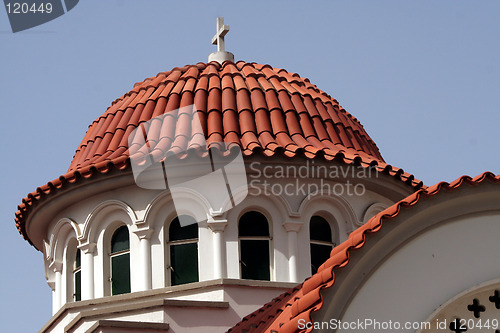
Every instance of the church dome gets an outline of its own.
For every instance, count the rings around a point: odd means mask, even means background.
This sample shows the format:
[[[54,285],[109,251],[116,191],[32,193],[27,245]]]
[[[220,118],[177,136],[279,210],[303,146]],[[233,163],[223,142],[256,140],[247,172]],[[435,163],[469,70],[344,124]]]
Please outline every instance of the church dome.
[[[21,234],[31,243],[25,229],[25,223],[29,213],[37,203],[57,190],[93,176],[130,168],[128,137],[139,125],[161,115],[166,115],[171,111],[194,104],[201,123],[208,147],[215,143],[224,142],[229,149],[233,145],[239,146],[244,157],[258,154],[265,157],[273,156],[319,158],[367,167],[374,166],[380,171],[395,177],[416,189],[424,185],[411,175],[385,163],[377,147],[358,120],[342,108],[336,100],[299,75],[285,70],[254,63],[225,61],[222,65],[216,61],[173,68],[136,84],[133,89],[114,101],[107,111],[92,123],[77,150],[66,174],[40,187],[25,198],[16,213],[16,225]],[[160,148],[164,156],[189,149],[190,138],[186,139],[185,129],[190,126],[190,120],[179,112],[168,120],[170,136],[161,141],[147,143],[153,145],[150,149]]]
[[[344,110],[337,101],[297,74],[269,66],[243,62],[234,63],[226,61],[222,66],[218,62],[200,63],[170,70],[135,84],[133,89],[113,102],[106,112],[91,124],[72,161],[69,172],[110,161],[120,163],[129,156],[127,140],[130,134],[139,124],[177,109],[194,104],[203,128],[208,146],[213,142],[225,142],[228,146],[235,144],[241,147],[244,157],[261,151],[266,157],[281,153],[290,157],[302,153],[311,158],[321,155],[330,160],[340,154],[349,159],[358,158],[367,163],[384,161],[377,147],[358,120]],[[166,143],[161,148],[164,154],[173,148],[187,150],[188,140],[177,140],[190,120],[178,113],[170,121],[171,132]]]

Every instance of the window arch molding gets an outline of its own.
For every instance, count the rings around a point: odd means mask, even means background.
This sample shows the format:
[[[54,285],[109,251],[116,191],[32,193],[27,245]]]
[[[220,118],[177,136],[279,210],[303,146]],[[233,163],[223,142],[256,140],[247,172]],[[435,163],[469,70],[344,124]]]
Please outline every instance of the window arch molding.
[[[193,190],[185,189],[182,195],[176,196],[176,203],[180,201],[180,207],[175,208],[173,199],[169,191],[164,191],[159,194],[147,205],[144,217],[144,221],[145,225],[158,231],[162,229],[167,222],[168,223],[178,215],[189,215],[193,217],[199,216],[202,213],[206,220],[207,213],[211,211],[212,208],[207,200],[200,194]],[[189,206],[189,209],[184,208]]]
[[[231,188],[232,198],[235,200],[230,200],[230,198],[226,198],[226,199],[222,204],[220,208],[223,213],[221,217],[225,218],[227,213],[233,208],[233,202],[242,202],[237,205],[244,205],[248,198],[254,196],[251,191],[257,188],[262,192],[266,186],[252,184],[250,188],[249,187],[250,184],[239,187],[235,189]],[[287,210],[288,213],[292,210],[286,201],[282,196],[273,196],[270,199],[276,202],[277,207],[282,207]],[[269,186],[267,186],[268,193],[272,193]]]
[[[287,260],[288,250],[288,240],[286,231],[281,224],[288,219],[289,213],[283,201],[275,197],[249,195],[245,200],[236,207],[230,210],[221,217],[228,219],[228,224],[224,231],[226,246],[227,277],[239,279],[240,275],[238,226],[241,216],[250,211],[257,211],[263,214],[268,221],[271,240],[270,241],[270,247],[271,281],[288,281],[288,264]]]
[[[320,210],[311,215],[307,221],[307,231],[309,239],[309,253],[308,258],[311,262],[311,274],[314,274],[322,263],[327,260],[333,247],[339,244],[338,226],[338,222],[333,215],[326,211]],[[326,223],[329,229],[330,235],[321,235],[318,237],[317,233],[323,234],[325,231],[325,227],[321,224]],[[316,231],[316,236],[314,235],[313,228],[313,220],[315,220],[316,224],[320,229]],[[318,261],[318,256],[323,259]]]
[[[112,294],[111,285],[109,280],[111,276],[110,254],[111,248],[111,241],[113,234],[119,226],[125,225],[129,230],[130,254],[130,265],[133,266],[138,260],[139,237],[135,233],[131,232],[134,224],[138,221],[135,213],[130,206],[121,201],[115,200],[109,200],[102,203],[95,208],[86,220],[82,239],[87,242],[96,243],[96,250],[94,258],[94,263],[97,267],[101,267],[94,272],[95,281],[94,288],[94,297],[110,296]],[[136,275],[141,273],[132,271],[130,276],[131,280],[131,292],[137,288]]]
[[[289,202],[285,199],[283,195],[271,195],[265,196],[264,193],[273,193],[272,188],[270,185],[265,186],[259,183],[258,185],[252,184],[247,197],[245,199],[239,206],[245,207],[253,205],[260,207],[271,213],[276,209],[278,210],[280,216],[285,217],[297,215],[297,212],[294,212]]]
[[[77,223],[71,219],[67,218],[61,218],[55,225],[53,229],[50,233],[49,246],[45,253],[46,257],[49,261],[57,261],[64,262],[64,250],[66,246],[66,242],[68,241],[68,235],[72,235],[72,237],[76,239],[80,234],[80,230]]]
[[[102,276],[96,277],[96,281],[100,281],[102,282],[95,285],[97,295],[108,296],[112,296],[111,279],[111,261],[112,253],[111,249],[113,236],[120,227],[127,227],[129,239],[130,267],[132,267],[135,257],[134,258],[135,251],[133,250],[138,248],[139,239],[131,230],[132,223],[129,219],[128,223],[120,219],[110,219],[103,224],[100,235],[97,241],[97,246],[99,254],[97,256],[99,266],[102,267]],[[130,288],[132,292],[133,290],[134,281],[133,283],[134,275],[132,271],[130,273]],[[98,293],[98,288],[100,289]]]
[[[298,233],[297,238],[299,259],[297,264],[298,280],[304,279],[310,276],[311,268],[310,229],[310,221],[313,215],[317,215],[326,219],[329,223],[334,237],[333,242],[339,244],[346,240],[351,229],[352,223],[357,220],[355,213],[351,206],[344,198],[323,193],[323,194],[314,195],[308,199],[306,198],[300,203],[298,211],[303,226]]]
[[[164,191],[159,194],[147,205],[144,217],[145,224],[155,230],[159,230],[163,228],[164,224],[179,215],[189,215],[195,218],[198,217],[202,218],[206,220],[207,213],[214,209],[206,198],[196,191],[186,188],[176,188],[175,206],[170,191]]]
[[[252,205],[246,207],[238,213],[237,217],[238,218],[233,221],[236,225],[237,229],[239,229],[239,226],[240,220],[246,213],[255,212],[262,214],[266,219],[268,224],[269,232],[269,237],[272,242],[274,235],[274,225],[273,220],[276,220],[276,218],[273,219],[273,214],[272,214],[267,210],[262,208],[262,207]]]
[[[76,248],[78,244],[77,240],[80,230],[76,222],[68,218],[62,218],[55,223],[53,228],[49,232],[50,237],[44,249],[45,261],[45,266],[47,277],[49,284],[54,291],[53,310],[56,310],[66,302],[71,301],[70,296],[73,292],[69,285],[72,280],[69,280],[68,253],[68,249],[74,247],[76,254]],[[59,285],[56,281],[56,271],[60,273]]]
[[[119,200],[107,200],[96,206],[88,216],[83,225],[82,236],[81,242],[92,242],[96,243],[101,236],[103,229],[107,228],[109,224],[115,221],[122,221],[129,226],[133,224],[137,224],[139,220],[133,208],[124,202]]]
[[[257,211],[263,214],[267,218],[270,228],[271,238],[279,237],[276,231],[277,227],[282,227],[278,221],[285,221],[290,214],[287,208],[287,204],[283,198],[279,199],[274,196],[257,196],[249,195],[241,204],[221,215],[222,218],[226,218],[229,222],[228,228],[237,229],[238,225],[237,221],[246,213],[250,211]]]
[[[322,210],[318,210],[311,214],[307,214],[304,219],[305,223],[304,227],[307,229],[308,235],[311,225],[311,220],[316,216],[323,218],[329,225],[331,230],[332,236],[332,242],[338,245],[340,241],[339,233],[341,229],[340,224],[335,215],[324,209],[320,209]]]
[[[334,195],[320,195],[313,195],[310,199],[304,199],[301,203],[298,210],[302,220],[307,224],[307,231],[309,227],[309,221],[313,215],[319,215],[331,222],[332,231],[339,237],[333,241],[339,244],[346,240],[351,226],[357,222],[357,218],[352,207],[344,198]]]
[[[176,204],[180,199],[181,206],[176,208],[170,191],[163,191],[154,197],[146,207],[144,218],[144,224],[153,230],[151,237],[152,252],[151,255],[152,262],[163,264],[152,265],[152,288],[160,288],[170,286],[170,281],[166,267],[168,267],[170,260],[168,249],[168,227],[172,220],[178,215],[183,215],[198,216],[202,213],[205,218],[211,210],[211,206],[205,198],[195,191],[186,189],[180,196],[176,196]],[[212,258],[212,252],[200,251],[199,256],[199,281],[211,279],[211,267],[209,263]],[[210,231],[205,220],[199,223],[199,246],[206,247],[211,245]],[[210,267],[201,268],[205,263]],[[184,208],[189,206],[189,210]]]
[[[377,214],[381,212],[390,206],[390,204],[386,204],[378,202],[379,203],[374,203],[368,206],[365,210],[363,215],[363,219],[357,225],[361,226],[365,223],[371,218]]]
[[[270,221],[269,215],[264,212],[260,208],[248,208],[241,212],[237,221],[238,227],[239,262],[240,274],[240,278],[245,279],[266,280],[271,281],[273,276],[274,266],[273,256],[274,249],[272,241],[272,225]],[[255,229],[259,228],[261,230],[250,230],[245,224],[248,223],[255,224]],[[252,221],[254,219],[258,220],[260,226],[256,223]],[[250,267],[254,268],[251,271],[246,269]]]
[[[106,200],[96,206],[88,216],[83,225],[81,238],[79,240],[81,244],[92,243],[96,243],[96,250],[94,254],[94,263],[99,269],[94,270],[94,298],[112,295],[109,281],[110,275],[110,245],[113,232],[122,224],[127,226],[129,230],[130,250],[130,262],[132,266],[138,259],[139,238],[135,233],[131,232],[133,226],[140,222],[133,208],[121,200]],[[136,279],[135,272],[131,272],[131,291],[134,291],[136,284]]]

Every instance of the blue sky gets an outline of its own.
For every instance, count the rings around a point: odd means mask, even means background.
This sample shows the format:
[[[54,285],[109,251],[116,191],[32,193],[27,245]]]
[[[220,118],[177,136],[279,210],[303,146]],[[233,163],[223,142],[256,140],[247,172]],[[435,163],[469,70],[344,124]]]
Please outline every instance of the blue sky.
[[[24,32],[12,34],[4,8],[0,9],[0,95],[1,107],[0,138],[2,187],[0,205],[1,263],[0,288],[0,321],[5,332],[37,332],[51,316],[51,294],[44,277],[42,256],[18,235],[14,222],[16,207],[27,193],[64,173],[89,124],[107,109],[112,101],[131,89],[134,83],[177,66],[207,61],[207,55],[215,50],[210,41],[215,32],[215,18],[222,15],[231,29],[226,38],[226,48],[235,54],[235,59],[269,64],[300,74],[337,99],[344,108],[359,119],[378,146],[386,161],[411,173],[429,186],[441,180],[451,181],[464,174],[475,175],[487,170],[500,173],[499,141],[498,136],[500,79],[500,1],[407,1],[285,1],[148,1],[109,0],[105,1],[81,1],[72,11],[51,22]]]

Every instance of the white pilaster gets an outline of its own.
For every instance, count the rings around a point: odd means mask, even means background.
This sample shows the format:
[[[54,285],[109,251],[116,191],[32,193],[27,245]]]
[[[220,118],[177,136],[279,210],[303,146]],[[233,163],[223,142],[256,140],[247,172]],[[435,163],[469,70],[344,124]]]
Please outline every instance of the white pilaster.
[[[83,256],[81,265],[82,287],[82,300],[88,300],[94,298],[94,283],[95,285],[94,276],[94,255],[96,247],[96,243],[88,243],[78,247],[82,252]]]
[[[228,223],[225,219],[216,220],[210,217],[207,223],[208,225],[213,232],[213,249],[214,271],[214,279],[219,279],[225,277],[224,257],[224,230]]]
[[[298,246],[297,235],[301,228],[304,223],[296,222],[284,222],[283,226],[287,232],[288,236],[288,252],[289,274],[289,282],[298,282]]]
[[[62,289],[62,264],[61,262],[53,261],[49,266],[49,268],[53,270],[55,274],[53,294],[53,299],[52,310],[53,314],[54,314],[60,309],[63,304],[62,295],[63,290]]]
[[[140,283],[139,287],[141,291],[150,290],[152,287],[152,273],[151,250],[150,238],[153,231],[153,229],[141,229],[133,232],[138,236],[140,240],[140,266]]]

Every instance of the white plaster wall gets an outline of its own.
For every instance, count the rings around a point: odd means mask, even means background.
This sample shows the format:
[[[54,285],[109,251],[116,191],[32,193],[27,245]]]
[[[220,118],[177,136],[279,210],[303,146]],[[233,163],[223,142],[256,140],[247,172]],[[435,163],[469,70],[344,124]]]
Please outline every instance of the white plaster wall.
[[[201,222],[203,223],[198,223],[199,227],[199,231],[198,252],[199,256],[198,263],[199,276],[199,280],[202,281],[210,280],[215,278],[214,268],[213,253],[213,232],[208,226],[206,222]]]
[[[166,274],[166,266],[168,261],[164,244],[168,232],[166,228],[173,218],[175,214],[172,210],[172,204],[170,196],[165,191],[154,198],[148,205],[148,212],[145,216],[145,222],[153,231],[150,239],[151,244],[152,278],[152,289],[161,288],[167,285]]]
[[[136,232],[149,228],[152,232],[150,238],[152,288],[161,288],[169,285],[167,267],[169,258],[168,246],[165,242],[168,225],[176,215],[172,199],[167,191],[141,189],[135,185],[120,185],[128,183],[118,176],[115,181],[107,179],[110,190],[106,191],[99,190],[103,184],[94,183],[78,188],[80,200],[69,203],[53,216],[46,239],[48,250],[53,252],[52,256],[64,257],[60,249],[62,242],[67,240],[71,232],[77,237],[80,244],[95,243],[94,262],[94,298],[110,295],[109,270],[109,244],[112,230],[123,224],[128,226],[130,235],[131,271],[131,286],[132,292],[141,290],[143,285],[142,254],[140,248],[140,240]],[[245,200],[232,209],[214,218],[226,219],[228,223],[222,235],[223,241],[223,277],[240,278],[238,230],[238,219],[245,211],[256,210],[262,212],[268,219],[271,237],[270,246],[271,280],[287,282],[291,280],[289,265],[288,233],[282,223],[298,223],[303,225],[297,234],[297,259],[298,283],[310,275],[309,221],[312,215],[319,214],[328,219],[334,232],[335,242],[339,243],[345,240],[349,232],[361,221],[368,208],[374,204],[389,205],[394,197],[404,192],[402,185],[386,184],[380,179],[361,179],[357,182],[366,182],[366,190],[363,196],[350,195],[336,196],[331,193],[313,196],[302,195],[304,194],[276,196],[255,195],[249,194]],[[199,274],[200,282],[216,278],[214,267],[214,234],[205,221],[199,224]],[[206,206],[208,201],[186,193],[183,206],[199,211],[203,210],[210,214],[210,207]],[[62,290],[55,293],[54,299],[68,300],[66,281],[70,270],[65,263],[63,269]],[[260,184],[266,181],[283,186],[295,180],[289,178],[269,179],[261,177]],[[320,179],[299,179],[302,184],[318,183]],[[63,259],[53,258],[46,252],[47,266],[51,261]],[[54,281],[53,272],[48,269],[49,280]],[[82,255],[82,278],[85,279],[84,267]],[[59,250],[54,250],[55,243],[59,243]],[[182,211],[178,214],[190,214],[190,211]],[[333,184],[332,180],[324,180],[324,182]],[[61,229],[60,223],[68,225]]]

